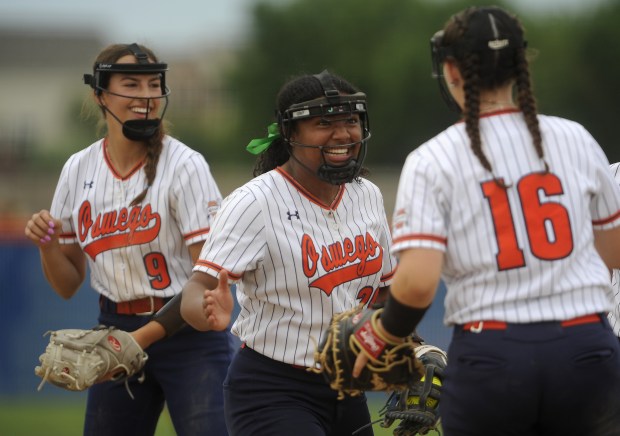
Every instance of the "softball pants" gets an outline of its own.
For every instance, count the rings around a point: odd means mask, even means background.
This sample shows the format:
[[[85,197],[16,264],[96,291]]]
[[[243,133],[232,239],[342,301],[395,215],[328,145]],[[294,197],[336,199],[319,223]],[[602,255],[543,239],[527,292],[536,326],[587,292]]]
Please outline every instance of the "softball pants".
[[[231,337],[228,332],[199,332],[187,326],[174,335],[155,343],[146,349],[148,357],[142,382],[137,376],[131,377],[126,387],[124,382],[104,382],[89,388],[84,433],[88,436],[153,436],[160,415],[166,403],[177,436],[227,436],[224,419],[222,385],[233,353]],[[110,313],[101,313],[99,323],[129,331],[135,330],[150,320],[149,316],[122,315]],[[127,389],[133,394],[133,400]]]
[[[321,375],[309,372],[304,368],[297,367],[271,359],[244,346],[235,355],[224,384],[226,422],[231,436],[327,436],[347,436],[367,425],[369,425],[354,435],[359,436],[368,436],[373,434],[365,395],[338,400],[336,391],[332,390]]]
[[[605,316],[600,316],[600,322],[564,327],[558,322],[546,322],[527,324],[508,324],[505,330],[483,330],[478,333],[464,330],[462,326],[456,326],[448,352],[448,364],[444,374],[440,411],[445,436],[620,436],[620,344],[611,329]]]

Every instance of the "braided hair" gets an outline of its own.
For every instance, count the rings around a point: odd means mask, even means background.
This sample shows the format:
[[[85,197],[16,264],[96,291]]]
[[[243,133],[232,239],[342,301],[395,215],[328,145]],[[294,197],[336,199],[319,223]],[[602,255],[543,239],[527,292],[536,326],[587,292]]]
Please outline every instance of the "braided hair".
[[[160,155],[163,148],[163,139],[166,133],[164,127],[164,123],[160,123],[155,134],[144,142],[146,146],[146,161],[144,167],[145,174],[147,179],[147,187],[131,201],[130,206],[134,206],[139,204],[143,201],[150,186],[152,185],[156,175],[156,170]],[[128,44],[112,44],[102,50],[95,60],[94,65],[101,63],[114,63],[124,56],[133,54]],[[160,62],[153,51],[143,45],[139,45],[140,49],[147,54],[151,62]],[[102,77],[102,87],[107,89],[109,79],[109,75]],[[100,107],[101,111],[105,119],[105,109]]]
[[[482,150],[479,126],[480,112],[480,91],[498,88],[514,81],[517,104],[523,115],[535,149],[538,156],[545,163],[545,171],[549,170],[548,165],[544,158],[541,135],[537,115],[536,101],[532,91],[523,27],[517,17],[498,7],[470,7],[451,17],[445,26],[442,45],[454,47],[451,55],[463,77],[464,83],[464,121],[473,152],[483,167],[492,173],[492,166]],[[509,40],[509,46],[492,50],[489,44],[500,40]]]
[[[295,129],[295,122],[290,123],[284,127],[280,115],[293,105],[299,103],[305,102],[324,96],[324,90],[321,84],[317,78],[310,74],[305,74],[293,78],[284,85],[280,90],[276,98],[276,114],[280,136],[276,139],[266,151],[259,155],[255,164],[253,175],[258,176],[286,163],[289,160],[291,152],[291,146],[286,139],[290,136],[290,132],[284,132],[284,128],[288,129]],[[344,94],[354,94],[359,91],[356,87],[344,79],[329,72],[329,76],[337,90]],[[369,172],[366,168],[362,168],[359,174],[361,176],[366,176]]]

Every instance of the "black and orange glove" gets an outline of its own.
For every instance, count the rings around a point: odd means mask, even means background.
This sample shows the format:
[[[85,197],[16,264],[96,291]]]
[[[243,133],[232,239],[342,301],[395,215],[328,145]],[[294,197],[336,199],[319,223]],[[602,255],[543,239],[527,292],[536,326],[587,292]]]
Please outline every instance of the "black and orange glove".
[[[345,395],[355,396],[365,391],[387,391],[405,389],[424,375],[422,362],[415,356],[415,343],[411,337],[405,338],[403,342],[395,343],[379,333],[376,327],[380,315],[383,309],[365,309],[361,305],[356,308],[333,316],[328,330],[315,353],[315,361],[314,372],[322,373],[332,389],[338,391],[340,399]],[[352,373],[357,356],[361,353],[366,354],[368,361],[358,378],[353,378]]]

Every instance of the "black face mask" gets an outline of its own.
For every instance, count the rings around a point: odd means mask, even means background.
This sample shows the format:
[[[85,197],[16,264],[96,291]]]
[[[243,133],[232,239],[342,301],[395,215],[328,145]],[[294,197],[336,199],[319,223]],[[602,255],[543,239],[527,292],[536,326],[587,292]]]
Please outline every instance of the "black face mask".
[[[344,166],[339,167],[331,166],[324,162],[317,170],[317,174],[319,178],[334,185],[339,185],[353,181],[357,177],[358,177],[365,159],[367,149],[366,145],[370,134],[362,143],[357,158],[349,160]]]
[[[313,76],[321,83],[325,95],[316,99],[291,105],[286,111],[279,115],[279,122],[282,127],[284,140],[292,146],[319,148],[322,154],[322,163],[317,170],[316,174],[322,180],[334,185],[341,185],[352,181],[359,176],[367,151],[367,145],[370,135],[369,124],[367,110],[366,95],[360,92],[349,95],[340,95],[333,83],[328,72],[324,70],[321,74]],[[328,118],[338,116],[342,118],[351,117],[355,113],[360,117],[362,132],[362,137],[360,141],[353,143],[334,146],[338,148],[360,146],[357,157],[351,159],[345,164],[341,166],[334,166],[327,163],[324,152],[331,147],[305,144],[290,140],[290,135],[292,123],[298,120],[317,117]],[[292,158],[309,171],[310,169],[291,154]]]
[[[89,85],[94,89],[97,96],[106,93],[121,97],[134,99],[135,97],[110,92],[107,88],[111,73],[140,74],[158,74],[161,79],[162,96],[142,98],[148,101],[148,106],[151,106],[151,100],[163,98],[166,101],[160,117],[158,118],[139,120],[130,120],[123,122],[105,106],[101,105],[102,109],[109,113],[116,120],[122,124],[122,131],[125,137],[134,141],[141,141],[148,140],[156,134],[160,126],[168,104],[168,96],[170,92],[165,83],[165,74],[167,70],[167,64],[163,63],[150,63],[147,54],[135,43],[127,47],[137,59],[137,63],[133,64],[111,64],[99,63],[94,66],[93,74],[84,74],[83,79],[85,84]]]
[[[460,107],[449,91],[447,82],[443,73],[443,64],[446,58],[451,52],[449,48],[441,46],[444,34],[443,29],[434,34],[430,41],[432,62],[432,76],[437,80],[442,98],[449,108],[454,112],[461,113],[461,109]]]
[[[145,120],[128,120],[122,124],[122,132],[125,137],[131,140],[137,141],[148,140],[156,134],[161,123],[161,119],[147,119]]]

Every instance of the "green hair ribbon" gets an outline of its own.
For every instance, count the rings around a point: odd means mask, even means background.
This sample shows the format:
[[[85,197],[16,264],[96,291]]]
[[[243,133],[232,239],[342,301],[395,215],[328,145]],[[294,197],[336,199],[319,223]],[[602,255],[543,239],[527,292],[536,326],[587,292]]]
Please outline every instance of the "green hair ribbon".
[[[249,144],[246,146],[246,150],[251,153],[255,155],[261,154],[263,152],[268,149],[272,142],[276,139],[280,137],[280,135],[277,123],[273,123],[268,126],[268,136],[263,138],[258,138],[251,140]]]

